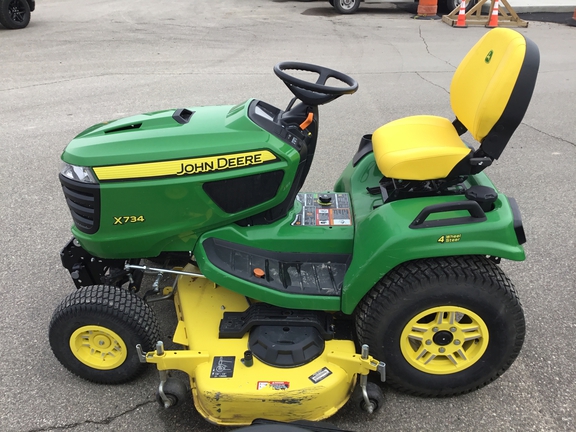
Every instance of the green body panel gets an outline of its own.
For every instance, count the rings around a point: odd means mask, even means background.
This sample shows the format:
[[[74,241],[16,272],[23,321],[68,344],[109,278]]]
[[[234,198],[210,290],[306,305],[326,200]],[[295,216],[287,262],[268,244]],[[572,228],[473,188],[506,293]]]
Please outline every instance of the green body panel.
[[[283,203],[291,191],[300,162],[300,153],[296,148],[254,123],[248,116],[251,100],[237,106],[188,108],[194,112],[188,123],[180,124],[173,117],[173,110],[142,115],[94,126],[77,136],[64,151],[62,158],[67,163],[95,169],[96,174],[119,168],[129,171],[131,177],[100,176],[99,193],[101,205],[99,227],[95,233],[87,234],[74,226],[72,232],[85,250],[97,257],[124,259],[154,257],[164,251],[193,251],[201,269],[213,282],[257,300],[288,308],[339,311],[351,314],[359,302],[379,279],[401,263],[421,258],[462,255],[490,255],[515,260],[524,260],[524,251],[515,234],[513,213],[507,198],[500,195],[486,221],[431,228],[411,229],[410,225],[423,208],[430,205],[467,199],[462,195],[405,199],[384,204],[381,195],[370,195],[365,188],[378,186],[381,176],[372,153],[365,155],[356,165],[350,164],[335,185],[335,192],[349,193],[353,224],[349,226],[299,226],[293,223],[302,205],[298,202],[274,223],[240,227],[236,222],[259,214]],[[208,260],[201,242],[210,237],[273,252],[344,254],[353,256],[342,285],[341,296],[303,295],[285,292],[255,284],[221,270]],[[155,177],[133,174],[135,164],[159,165],[178,163],[192,159],[228,155],[233,159],[238,153],[264,150],[274,156],[265,163],[244,165],[222,170],[203,170],[176,174],[172,171]],[[233,196],[252,196],[265,198],[235,213],[226,213],[206,192],[205,185],[220,182],[226,200]],[[257,187],[229,187],[245,177],[272,172],[282,173],[278,188],[270,198]],[[469,177],[464,186],[482,185],[494,187],[484,173]],[[432,219],[446,219],[468,216],[468,212],[446,212],[432,215]],[[260,183],[265,190],[265,180]]]
[[[492,211],[486,213],[487,220],[482,222],[431,228],[410,229],[410,225],[423,208],[430,205],[453,201],[467,200],[463,195],[406,199],[382,205],[382,198],[378,195],[369,195],[365,188],[377,185],[382,176],[377,168],[372,152],[361,160],[356,167],[349,165],[334,187],[337,192],[346,192],[350,194],[354,211],[356,229],[352,263],[345,277],[342,295],[342,311],[349,314],[353,312],[357,304],[374,284],[393,268],[406,261],[431,257],[465,255],[489,255],[514,260],[525,260],[524,248],[518,243],[514,228],[513,214],[507,199],[504,195],[500,194]],[[467,186],[478,185],[494,187],[486,175],[481,173],[467,179]],[[468,216],[468,212],[445,212],[428,219],[445,219]]]
[[[302,207],[301,203],[296,201],[294,207],[286,217],[272,224],[244,227],[233,224],[207,232],[200,240],[212,237],[257,248],[279,252],[351,254],[353,250],[354,240],[354,226],[300,226],[292,225],[296,215]]]
[[[66,163],[92,167],[162,161],[246,152],[267,149],[277,156],[277,161],[260,165],[191,175],[115,181],[100,182],[101,209],[99,230],[93,234],[87,234],[72,226],[72,232],[85,250],[100,258],[153,257],[164,251],[191,251],[202,233],[261,212],[277,205],[285,199],[290,189],[300,158],[299,153],[291,146],[255,125],[247,116],[248,102],[237,106],[189,108],[194,114],[188,124],[181,125],[172,119],[173,110],[128,118],[90,128],[76,137],[65,149],[62,158]],[[211,200],[203,188],[203,183],[233,179],[282,169],[284,176],[276,195],[268,201],[235,213],[227,213]],[[105,133],[140,123],[140,128]],[[248,191],[255,195],[259,191]]]
[[[194,254],[199,266],[206,277],[218,284],[251,298],[278,306],[287,308],[336,311],[340,310],[340,296],[324,296],[298,295],[276,291],[244,280],[230,275],[212,264],[208,259],[202,245],[203,240],[211,237],[256,248],[278,252],[314,253],[323,254],[351,254],[353,250],[354,236],[354,225],[329,227],[317,226],[298,226],[292,225],[296,215],[301,210],[302,204],[296,200],[294,208],[286,217],[270,225],[243,227],[232,225],[213,230],[203,235],[197,245]]]
[[[504,195],[500,195],[493,210],[487,213],[487,220],[482,222],[431,228],[412,229],[408,227],[425,206],[466,199],[463,195],[406,199],[383,205],[381,196],[368,194],[365,188],[375,186],[382,177],[375,164],[373,155],[369,154],[355,167],[350,164],[336,184],[335,191],[349,193],[354,213],[354,227],[292,227],[293,215],[300,210],[300,203],[296,202],[295,211],[273,225],[249,227],[228,226],[208,232],[200,239],[194,252],[201,269],[207,277],[216,283],[255,299],[283,307],[318,310],[339,310],[350,315],[364,295],[389,271],[403,262],[429,257],[467,255],[489,255],[515,260],[523,260],[525,256],[522,246],[518,243],[513,224],[513,214],[507,199]],[[237,278],[215,267],[208,259],[201,246],[203,239],[210,237],[277,252],[352,253],[352,261],[345,277],[341,299],[337,297],[307,296],[282,293]],[[481,185],[494,187],[487,176],[481,173],[468,179],[466,186]],[[468,216],[468,212],[446,212],[434,215],[429,219],[447,219]]]
[[[138,115],[95,125],[79,134],[68,145],[62,155],[62,160],[73,165],[92,167],[150,162],[228,153],[238,151],[246,151],[256,144],[266,143],[271,135],[256,125],[247,117],[246,113],[251,99],[241,104],[232,106],[188,107],[194,113],[187,124],[179,124],[172,117],[174,110],[168,110]]]

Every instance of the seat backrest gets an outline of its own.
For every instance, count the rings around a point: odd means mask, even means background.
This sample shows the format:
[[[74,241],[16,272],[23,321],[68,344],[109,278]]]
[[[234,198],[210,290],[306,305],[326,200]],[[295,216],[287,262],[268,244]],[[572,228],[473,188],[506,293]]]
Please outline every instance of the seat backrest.
[[[480,154],[496,159],[500,156],[511,136],[522,120],[527,109],[535,86],[539,63],[539,51],[537,45],[516,31],[505,28],[495,28],[486,33],[467,54],[456,70],[450,88],[451,106],[457,118],[468,130],[477,141],[481,143]]]

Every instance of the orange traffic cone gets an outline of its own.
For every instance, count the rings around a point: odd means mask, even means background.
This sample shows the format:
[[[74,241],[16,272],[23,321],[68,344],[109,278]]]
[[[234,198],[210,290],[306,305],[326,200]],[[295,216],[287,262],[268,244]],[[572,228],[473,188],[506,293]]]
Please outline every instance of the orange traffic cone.
[[[439,19],[437,14],[438,4],[437,6],[438,0],[420,0],[418,4],[417,13],[414,17],[414,19],[432,20]]]
[[[491,15],[488,23],[485,27],[489,28],[493,28],[498,27],[499,4],[499,0],[493,0],[493,6]]]
[[[574,14],[572,18],[568,20],[567,24],[570,26],[576,26],[576,8]]]
[[[466,0],[462,0],[460,5],[460,9],[457,21],[454,26],[455,27],[462,28],[466,28],[467,27],[466,22]]]

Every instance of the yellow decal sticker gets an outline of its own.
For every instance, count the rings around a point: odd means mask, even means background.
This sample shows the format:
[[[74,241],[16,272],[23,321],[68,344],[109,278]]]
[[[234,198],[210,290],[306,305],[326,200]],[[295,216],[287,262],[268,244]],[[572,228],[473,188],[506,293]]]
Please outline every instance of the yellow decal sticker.
[[[128,224],[132,223],[145,222],[145,218],[141,215],[139,216],[120,216],[118,217],[114,216],[114,225],[121,225]]]
[[[189,159],[125,165],[95,167],[94,171],[100,181],[133,179],[157,177],[192,175],[246,167],[263,164],[267,162],[272,162],[278,160],[276,156],[271,152],[267,150],[254,151]]]
[[[440,237],[437,241],[439,243],[450,243],[459,242],[462,236],[461,234],[452,234],[450,235],[444,235]]]

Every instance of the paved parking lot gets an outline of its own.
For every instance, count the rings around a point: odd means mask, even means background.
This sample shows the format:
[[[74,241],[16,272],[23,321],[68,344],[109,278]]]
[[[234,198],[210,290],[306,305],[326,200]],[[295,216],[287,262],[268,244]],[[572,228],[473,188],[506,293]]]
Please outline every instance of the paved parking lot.
[[[161,410],[153,399],[158,376],[153,369],[133,383],[117,386],[96,385],[78,379],[61,367],[50,351],[46,333],[53,310],[74,287],[59,262],[59,249],[68,241],[71,221],[57,179],[59,156],[65,145],[80,131],[95,123],[141,112],[187,106],[237,103],[253,96],[284,108],[291,95],[271,71],[274,64],[287,59],[321,64],[348,73],[360,83],[360,91],[321,108],[322,122],[316,160],[305,187],[309,190],[328,190],[351,158],[362,135],[397,117],[425,113],[452,117],[447,92],[453,71],[468,49],[486,32],[485,28],[454,29],[439,21],[414,21],[409,13],[389,5],[369,5],[353,16],[336,15],[327,2],[303,2],[275,0],[202,0],[174,1],[46,0],[38,2],[29,27],[18,31],[0,30],[0,336],[2,343],[0,367],[0,431],[115,431],[122,430],[217,431],[196,413],[191,401],[173,410]],[[531,23],[523,32],[541,47],[540,75],[531,108],[499,161],[486,171],[502,192],[515,197],[521,206],[528,239],[526,262],[502,264],[520,294],[527,320],[527,339],[518,360],[503,377],[480,391],[456,398],[426,399],[407,396],[385,388],[386,406],[372,417],[346,407],[330,420],[343,428],[360,431],[480,430],[565,431],[576,429],[576,387],[575,212],[576,113],[576,28],[546,23]],[[169,310],[159,306],[166,327],[171,323]]]

